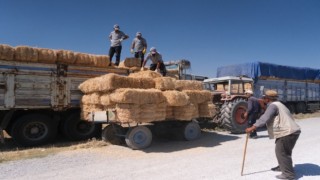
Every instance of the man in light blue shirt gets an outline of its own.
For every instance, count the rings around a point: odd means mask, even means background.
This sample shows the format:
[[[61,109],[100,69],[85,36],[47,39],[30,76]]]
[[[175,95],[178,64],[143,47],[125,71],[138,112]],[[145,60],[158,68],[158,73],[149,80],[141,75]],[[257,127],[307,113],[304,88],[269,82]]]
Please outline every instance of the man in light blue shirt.
[[[120,62],[120,58],[122,47],[122,46],[121,42],[126,39],[130,37],[129,36],[122,32],[120,29],[119,25],[115,24],[117,25],[114,25],[114,31],[111,32],[109,36],[110,42],[111,40],[111,45],[109,50],[110,64],[111,66],[112,59],[114,55],[115,53],[116,55],[116,60],[115,65],[118,66]]]
[[[133,39],[131,47],[131,53],[134,53],[135,58],[140,58],[141,60],[141,66],[142,66],[144,59],[144,55],[146,51],[147,47],[147,43],[145,39],[144,37],[143,39],[141,32],[137,32],[136,35],[137,36]]]
[[[146,58],[143,63],[142,68],[143,68],[148,60],[151,60],[151,64],[149,69],[160,73],[164,76],[166,76],[166,68],[164,64],[162,59],[162,55],[158,52],[157,51],[155,47],[152,47]]]

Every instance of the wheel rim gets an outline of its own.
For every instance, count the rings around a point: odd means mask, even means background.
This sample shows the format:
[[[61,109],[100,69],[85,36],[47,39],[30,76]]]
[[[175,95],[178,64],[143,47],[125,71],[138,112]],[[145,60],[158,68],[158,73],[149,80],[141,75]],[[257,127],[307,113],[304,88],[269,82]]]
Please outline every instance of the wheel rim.
[[[147,140],[147,135],[142,131],[138,131],[133,135],[133,139],[134,143],[139,144],[145,144],[145,143]]]
[[[244,114],[246,111],[246,107],[242,106],[241,106],[237,108],[235,112],[235,120],[237,124],[242,125],[246,123],[246,119],[244,118]]]
[[[25,137],[30,140],[36,141],[34,140],[39,140],[47,136],[48,132],[48,128],[44,123],[40,122],[33,122],[26,125],[23,132],[24,136]]]
[[[190,123],[185,127],[184,132],[185,138],[188,140],[192,140],[197,138],[198,137],[200,133],[198,132],[200,132],[199,128],[196,124]]]

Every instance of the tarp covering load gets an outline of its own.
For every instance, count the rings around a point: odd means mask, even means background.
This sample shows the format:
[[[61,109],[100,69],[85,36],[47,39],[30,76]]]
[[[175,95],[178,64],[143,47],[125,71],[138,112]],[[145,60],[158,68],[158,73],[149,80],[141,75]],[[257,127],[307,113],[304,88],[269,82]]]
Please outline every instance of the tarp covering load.
[[[268,63],[260,62],[254,62],[252,63],[248,63],[218,67],[217,70],[217,77],[230,76],[246,76],[252,78],[256,80],[259,78],[263,79],[264,78],[287,79],[290,80],[320,80],[320,71],[319,69],[315,69],[303,67],[296,67],[280,65]]]
[[[143,123],[168,120],[174,120],[189,121],[194,118],[205,117],[212,117],[214,106],[212,106],[212,99],[211,93],[201,88],[196,81],[181,81],[180,84],[181,89],[193,89],[182,91],[174,90],[175,87],[173,83],[177,81],[168,77],[161,77],[160,73],[153,72],[143,71],[127,77],[114,74],[109,74],[88,80],[79,85],[79,89],[86,94],[82,98],[82,119],[89,120],[88,114],[93,111],[102,110],[115,109],[117,120],[122,123],[129,123],[134,122]],[[150,76],[142,76],[146,74]],[[188,88],[187,86],[193,86]]]

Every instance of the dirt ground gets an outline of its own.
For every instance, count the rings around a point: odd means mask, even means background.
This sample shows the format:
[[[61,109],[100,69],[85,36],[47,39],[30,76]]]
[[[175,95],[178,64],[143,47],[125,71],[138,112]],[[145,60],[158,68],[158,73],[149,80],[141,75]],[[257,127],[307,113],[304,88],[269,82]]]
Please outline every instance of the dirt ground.
[[[247,150],[243,176],[240,175],[245,141],[245,135],[233,135],[226,132],[207,131],[202,133],[201,139],[193,141],[187,141],[160,139],[155,139],[150,147],[144,150],[132,150],[124,146],[118,146],[106,144],[98,144],[102,141],[89,141],[84,143],[72,145],[73,148],[66,149],[35,158],[30,158],[11,161],[5,161],[0,164],[0,179],[121,179],[187,179],[198,179],[239,180],[273,179],[278,173],[269,170],[277,164],[274,152],[274,140],[269,139],[265,130],[258,131],[259,139],[249,139]],[[297,143],[293,153],[293,158],[297,175],[297,179],[320,179],[320,155],[318,152],[320,148],[320,139],[318,127],[320,127],[320,117],[296,120],[302,129],[302,133]],[[39,152],[46,151],[51,148],[39,148]],[[1,152],[2,157],[7,152]]]

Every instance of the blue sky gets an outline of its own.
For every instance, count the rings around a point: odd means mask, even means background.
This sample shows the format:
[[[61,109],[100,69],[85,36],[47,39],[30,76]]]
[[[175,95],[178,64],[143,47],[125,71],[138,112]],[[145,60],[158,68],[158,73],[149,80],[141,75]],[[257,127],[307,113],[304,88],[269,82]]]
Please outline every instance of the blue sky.
[[[320,69],[320,0],[156,0],[39,0],[0,0],[0,44],[8,44],[12,46],[23,45],[56,49],[66,49],[80,52],[96,54],[107,54],[110,44],[108,38],[114,24],[119,24],[121,30],[131,37],[123,43],[123,50],[121,58],[130,57],[130,46],[136,32],[140,31],[147,40],[149,48],[153,46],[163,55],[164,61],[184,59],[190,60],[192,66],[191,73],[194,74],[215,77],[217,67],[221,66],[259,61],[285,65]]]

